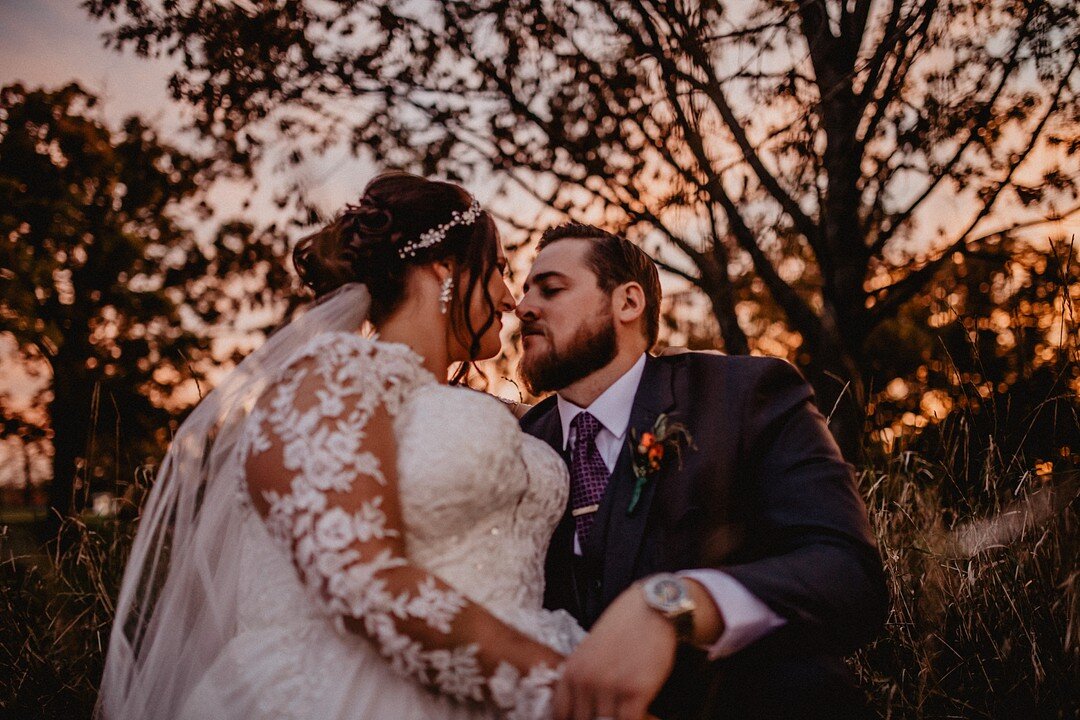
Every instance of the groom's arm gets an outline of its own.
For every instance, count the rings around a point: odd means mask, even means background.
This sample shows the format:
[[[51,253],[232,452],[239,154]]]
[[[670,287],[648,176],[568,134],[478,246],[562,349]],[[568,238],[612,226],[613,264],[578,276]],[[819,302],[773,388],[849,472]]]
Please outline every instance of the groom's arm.
[[[793,644],[809,643],[816,652],[843,653],[859,646],[878,631],[886,609],[883,576],[863,503],[856,489],[851,466],[845,462],[813,400],[813,390],[792,365],[774,358],[742,358],[732,360],[744,366],[726,370],[739,377],[750,378],[742,398],[740,433],[742,464],[735,480],[734,492],[749,498],[756,512],[745,519],[747,534],[755,539],[754,562],[686,570],[679,574],[702,583],[724,620],[723,630],[716,642],[705,647],[711,659],[728,657],[783,626],[790,625],[786,634]]]
[[[564,663],[562,679],[556,686],[553,702],[554,720],[594,720],[598,718],[613,718],[617,720],[639,720],[647,715],[649,707],[673,669],[678,641],[674,625],[646,604],[641,584],[634,583],[616,598],[600,617],[587,636]],[[694,579],[686,583],[695,606],[693,635],[688,642],[701,646],[711,645],[723,632],[723,621],[707,589]]]
[[[760,368],[745,401],[743,436],[748,477],[738,484],[756,495],[757,516],[749,518],[747,531],[764,540],[756,561],[712,568],[723,572],[785,622],[783,631],[794,644],[840,655],[858,647],[878,632],[888,607],[881,564],[850,466],[844,461],[819,411],[813,404],[813,392],[795,368],[784,361],[754,359]],[[586,640],[570,658],[556,696],[557,719],[591,717],[589,710],[617,708],[616,717],[633,717],[643,701],[647,706],[671,671],[676,644],[672,626],[644,604],[640,588],[635,584],[622,593],[599,619]],[[714,643],[724,633],[723,617],[712,594],[696,581],[690,583],[696,606],[694,644],[700,647]]]
[[[686,579],[696,581],[705,591],[704,600],[711,602],[719,613],[721,620],[719,633],[715,636],[699,637],[698,647],[707,652],[708,659],[713,660],[729,657],[786,624],[786,620],[775,612],[732,577],[722,571],[711,568],[682,570],[678,574]],[[696,607],[702,607],[702,603],[698,602]]]
[[[755,561],[718,567],[788,623],[784,631],[792,643],[831,653],[849,653],[871,639],[880,629],[888,608],[883,572],[862,499],[855,486],[853,470],[843,458],[813,400],[812,390],[795,368],[782,360],[757,361],[764,365],[746,401],[743,428],[743,455],[746,459],[746,491],[753,494],[758,512],[748,520],[747,532],[761,540]]]

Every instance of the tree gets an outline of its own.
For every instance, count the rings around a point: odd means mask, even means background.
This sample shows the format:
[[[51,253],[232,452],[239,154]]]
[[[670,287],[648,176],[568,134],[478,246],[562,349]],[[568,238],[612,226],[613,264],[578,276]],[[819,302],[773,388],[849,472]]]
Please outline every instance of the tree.
[[[114,478],[121,487],[134,479],[136,468],[159,456],[179,413],[197,397],[194,386],[185,398],[174,392],[184,383],[199,384],[211,360],[211,337],[227,330],[241,307],[272,305],[290,284],[282,261],[286,241],[271,232],[257,237],[242,223],[225,224],[210,241],[199,242],[182,216],[202,217],[198,200],[213,174],[212,164],[169,146],[135,116],[114,134],[95,115],[96,98],[73,84],[53,92],[13,86],[0,89],[0,332],[12,335],[25,362],[47,364],[47,435],[52,447],[51,507],[62,515],[85,507],[92,486]],[[44,429],[5,407],[3,433],[32,440]],[[266,289],[245,291],[244,280]]]
[[[1080,464],[1080,320],[1074,311],[1080,299],[1080,249],[1074,240],[1036,248],[1022,241],[1002,242],[995,253],[953,258],[931,290],[907,303],[882,337],[904,336],[904,343],[870,349],[869,355],[878,359],[871,370],[870,424],[892,450],[913,450],[921,457],[949,458],[948,480],[939,497],[943,507],[963,506],[964,511],[1008,501],[1016,491],[1003,478],[1019,478],[1037,468],[1041,477],[1033,482],[1050,482],[1056,473],[1060,487],[1068,488],[1070,476]]]
[[[707,295],[727,352],[746,353],[756,345],[745,329],[755,308],[780,315],[799,340],[794,358],[806,371],[845,451],[852,452],[863,427],[868,342],[958,254],[980,251],[984,243],[1075,211],[1080,77],[1080,20],[1070,0],[917,0],[697,1],[615,0],[357,0],[326,3],[197,0],[154,8],[142,0],[87,0],[90,13],[113,23],[112,44],[181,58],[171,89],[197,110],[195,125],[226,156],[248,165],[259,161],[268,142],[296,141],[292,161],[342,142],[387,164],[471,179],[493,169],[508,191],[524,192],[561,213],[597,220],[642,242],[666,268]]]

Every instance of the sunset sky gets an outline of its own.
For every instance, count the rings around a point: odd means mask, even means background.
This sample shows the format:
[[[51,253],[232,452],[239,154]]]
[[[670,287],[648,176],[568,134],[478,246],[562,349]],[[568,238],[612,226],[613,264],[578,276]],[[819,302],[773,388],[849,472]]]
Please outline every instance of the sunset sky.
[[[0,84],[20,82],[30,86],[57,87],[74,80],[101,97],[104,116],[111,123],[117,123],[128,114],[137,113],[157,127],[172,141],[187,147],[190,141],[177,134],[185,109],[170,100],[165,86],[172,64],[167,60],[150,60],[104,48],[101,35],[107,29],[105,24],[94,21],[76,0],[0,0]],[[308,162],[295,171],[309,189],[309,197],[328,212],[351,199],[376,170],[372,165],[340,154],[332,155]],[[240,203],[250,191],[245,188],[227,186],[215,189],[210,201],[225,215],[238,211]],[[1067,235],[1080,231],[1080,217],[1075,216],[1063,222],[1042,226],[1035,231],[1035,236]],[[929,230],[939,220],[955,220],[958,208],[947,202],[930,208],[925,226]],[[269,187],[254,198],[251,209],[264,221],[273,213]],[[483,202],[486,188],[472,188]]]
[[[186,109],[169,98],[167,82],[173,63],[168,60],[151,60],[105,48],[101,37],[107,25],[93,21],[77,0],[0,0],[0,86],[18,82],[30,87],[57,88],[74,80],[103,100],[100,109],[107,123],[116,127],[124,117],[136,113],[162,132],[166,139],[187,149],[196,149],[194,139],[181,133]],[[313,159],[287,172],[308,190],[308,198],[330,215],[355,196],[378,169],[372,164],[332,150],[326,157]],[[250,187],[223,182],[210,191],[210,204],[217,209],[216,218],[195,228],[206,232],[218,222],[236,216],[244,199],[253,198],[247,218],[258,224],[274,222],[277,211],[269,199],[284,175],[263,171],[257,173],[263,187],[253,195]],[[920,213],[920,228],[913,241],[928,249],[937,238],[936,228],[956,227],[958,220],[973,213],[970,201],[947,192]],[[495,211],[513,213],[519,221],[542,228],[557,218],[551,214],[540,216],[541,208],[524,196],[495,201],[492,187],[479,183],[468,188]],[[1080,234],[1080,213],[1060,222],[1044,224],[1027,232],[1035,240]],[[16,397],[35,386],[15,363],[7,362],[0,376],[0,391],[12,390]],[[979,227],[984,232],[998,229],[1024,217],[1020,208],[1013,207],[996,214]],[[518,253],[514,260],[519,284],[531,259],[530,253]],[[664,287],[667,295],[688,285],[682,280],[667,274]],[[0,361],[10,357],[11,347],[0,338]],[[1022,170],[1039,172],[1037,152]],[[751,108],[739,108],[745,117]],[[783,355],[783,345],[775,353]],[[0,485],[5,480],[0,470]]]
[[[163,123],[177,114],[169,101],[163,79],[168,71],[167,63],[153,62],[105,49],[100,36],[104,26],[92,21],[76,0],[0,0],[0,83],[21,82],[28,85],[59,86],[74,79],[103,97],[106,116],[115,121],[134,111]]]
[[[122,53],[104,47],[102,36],[107,26],[92,19],[76,0],[0,0],[0,84],[22,83],[27,86],[54,88],[75,80],[100,98],[105,119],[114,126],[129,114],[138,114],[157,128],[171,141],[185,148],[193,148],[191,141],[178,133],[186,109],[169,98],[166,82],[172,67],[171,61],[140,58],[129,52]],[[351,199],[373,173],[374,167],[357,160],[332,154],[327,157],[310,162],[297,170],[311,188],[310,196],[328,211]],[[235,186],[224,186],[215,189],[210,201],[224,216],[237,212],[242,200],[251,191]],[[264,219],[274,212],[269,188],[255,196],[251,209]]]

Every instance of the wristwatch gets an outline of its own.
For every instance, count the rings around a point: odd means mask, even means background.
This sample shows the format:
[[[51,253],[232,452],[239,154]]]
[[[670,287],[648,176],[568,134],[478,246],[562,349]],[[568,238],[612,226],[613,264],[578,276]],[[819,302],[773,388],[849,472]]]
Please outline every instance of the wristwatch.
[[[686,579],[667,572],[646,577],[642,583],[642,587],[646,604],[669,620],[675,628],[677,639],[682,642],[689,642],[693,634],[693,616],[696,606],[690,594]]]

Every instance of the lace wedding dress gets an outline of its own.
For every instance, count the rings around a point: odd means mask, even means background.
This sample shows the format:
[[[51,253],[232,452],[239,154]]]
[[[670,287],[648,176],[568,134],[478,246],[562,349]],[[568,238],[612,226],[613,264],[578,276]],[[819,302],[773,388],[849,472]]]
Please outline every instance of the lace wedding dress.
[[[354,333],[330,332],[311,340],[252,409],[237,447],[244,476],[237,478],[238,502],[244,502],[239,626],[224,651],[196,684],[179,716],[199,720],[216,717],[353,719],[470,718],[543,718],[548,716],[555,670],[513,650],[529,643],[506,643],[507,633],[568,653],[584,634],[569,615],[542,610],[543,564],[548,540],[565,506],[568,483],[564,463],[545,443],[521,432],[511,413],[496,399],[475,391],[439,384],[407,346],[365,339]],[[396,447],[396,467],[389,467],[369,450],[381,427]]]

